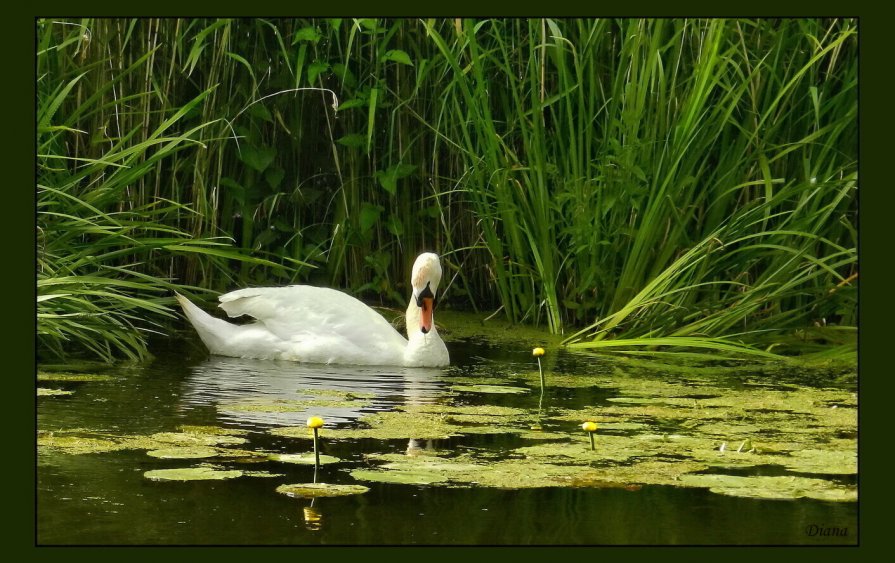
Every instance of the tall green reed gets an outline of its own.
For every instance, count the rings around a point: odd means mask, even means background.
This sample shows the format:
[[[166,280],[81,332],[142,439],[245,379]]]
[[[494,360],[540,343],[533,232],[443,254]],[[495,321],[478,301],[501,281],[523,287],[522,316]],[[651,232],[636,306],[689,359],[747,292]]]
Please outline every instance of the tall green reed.
[[[182,106],[152,109],[162,96],[148,75],[157,47],[131,61],[112,57],[71,69],[72,60],[87,61],[98,31],[114,23],[110,21],[86,22],[71,27],[47,21],[38,24],[37,203],[37,310],[39,351],[43,355],[62,357],[73,351],[84,351],[109,361],[120,356],[138,359],[147,356],[147,335],[160,330],[166,318],[172,319],[172,291],[200,290],[182,282],[177,276],[186,260],[212,267],[217,275],[228,275],[227,261],[277,267],[277,263],[235,252],[225,237],[194,236],[179,225],[187,217],[198,217],[198,212],[157,192],[162,176],[175,176],[188,172],[187,160],[176,160],[184,152],[200,152],[208,146],[200,140],[202,131],[216,122],[183,125],[184,118],[203,104],[213,89],[203,91]],[[126,46],[133,28],[119,25],[116,32],[125,34],[121,47]],[[155,194],[150,183],[153,178],[157,181]]]
[[[448,276],[443,303],[501,309],[511,320],[541,322],[576,341],[602,343],[621,338],[729,338],[772,346],[769,335],[819,324],[855,325],[857,31],[853,20],[799,19],[578,19],[397,20],[343,19],[99,19],[40,24],[38,66],[40,105],[51,117],[41,134],[41,153],[69,159],[68,170],[94,170],[79,180],[84,201],[102,203],[101,212],[142,210],[164,198],[194,211],[171,211],[159,222],[197,239],[231,235],[237,245],[272,264],[201,254],[166,259],[167,277],[221,291],[238,285],[307,282],[345,287],[368,299],[402,303],[411,255],[427,248],[442,253]]]

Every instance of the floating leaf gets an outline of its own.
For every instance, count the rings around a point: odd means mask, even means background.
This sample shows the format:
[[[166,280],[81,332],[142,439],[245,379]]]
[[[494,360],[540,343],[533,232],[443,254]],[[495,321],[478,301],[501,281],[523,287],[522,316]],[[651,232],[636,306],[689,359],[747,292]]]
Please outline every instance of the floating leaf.
[[[284,477],[284,474],[273,473],[265,471],[243,471],[243,476],[248,477],[271,478],[280,477]]]
[[[222,480],[236,478],[241,476],[245,473],[239,470],[222,470],[209,467],[193,467],[191,468],[165,469],[148,471],[143,474],[145,478],[156,481],[184,481],[207,480]]]
[[[272,454],[268,456],[268,459],[278,462],[303,465],[315,465],[315,456],[313,452],[306,452],[308,453],[290,454]],[[320,454],[320,465],[326,465],[340,462],[342,460],[337,457]]]
[[[455,391],[459,391],[475,393],[496,394],[521,394],[531,391],[527,388],[498,385],[491,385],[477,384],[475,385],[455,385],[451,387]]]
[[[196,459],[214,457],[218,455],[218,451],[213,448],[205,446],[195,446],[191,447],[178,447],[147,451],[148,456],[164,459]]]
[[[73,382],[102,382],[111,381],[115,379],[114,377],[108,375],[90,374],[56,373],[38,372],[37,377],[37,381],[50,381]]]
[[[295,498],[310,498],[329,497],[348,496],[366,493],[370,488],[360,485],[347,485],[320,483],[302,483],[298,484],[289,484],[281,485],[275,490],[279,493]]]
[[[47,388],[37,388],[37,396],[62,396],[71,395],[75,392],[68,390],[55,389]]]

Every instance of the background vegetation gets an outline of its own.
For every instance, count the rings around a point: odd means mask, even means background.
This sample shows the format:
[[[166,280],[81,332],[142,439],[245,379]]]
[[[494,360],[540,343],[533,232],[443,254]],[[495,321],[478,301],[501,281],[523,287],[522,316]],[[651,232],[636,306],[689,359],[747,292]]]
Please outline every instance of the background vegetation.
[[[402,305],[411,258],[424,249],[442,254],[446,272],[442,305],[502,312],[510,321],[542,323],[577,347],[676,345],[769,352],[815,351],[835,355],[854,352],[857,269],[857,34],[854,20],[530,19],[447,20],[301,19],[45,19],[37,21],[37,232],[38,338],[42,355],[86,349],[105,358],[144,355],[146,331],[161,330],[172,316],[171,293],[307,282],[344,288],[371,302]]]

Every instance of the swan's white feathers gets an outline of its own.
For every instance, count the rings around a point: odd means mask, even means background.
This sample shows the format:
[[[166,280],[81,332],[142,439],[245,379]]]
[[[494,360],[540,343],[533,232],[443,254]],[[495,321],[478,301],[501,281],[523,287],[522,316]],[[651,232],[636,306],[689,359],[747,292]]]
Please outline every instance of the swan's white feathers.
[[[376,349],[383,344],[405,345],[406,341],[380,314],[352,296],[333,289],[297,285],[285,287],[265,288],[250,288],[234,291],[220,297],[220,306],[231,318],[247,315],[257,319],[268,330],[282,340],[294,342],[313,340],[315,346],[322,346],[324,341],[330,339],[345,346],[343,340],[361,347],[366,345]]]
[[[244,325],[235,325],[212,316],[197,307],[182,296],[177,297],[186,315],[212,354],[259,359],[278,359],[319,363],[335,363],[365,365],[392,365],[436,367],[449,364],[449,354],[434,325],[431,333],[423,334],[419,329],[419,308],[412,298],[407,313],[408,340],[399,334],[384,317],[357,299],[337,290],[308,286],[289,286],[269,288],[249,288],[230,292],[220,297],[220,307],[231,317],[252,316],[257,322]],[[412,279],[415,294],[423,290],[428,282],[434,293],[442,275],[437,254],[427,253],[420,256],[414,265]]]

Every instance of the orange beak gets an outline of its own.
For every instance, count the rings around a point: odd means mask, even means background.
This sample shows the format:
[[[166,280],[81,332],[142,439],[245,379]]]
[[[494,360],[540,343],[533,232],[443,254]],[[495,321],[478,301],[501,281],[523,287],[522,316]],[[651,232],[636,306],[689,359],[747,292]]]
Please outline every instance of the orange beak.
[[[425,334],[432,330],[433,320],[434,299],[430,297],[425,297],[422,299],[421,324],[420,330]]]

